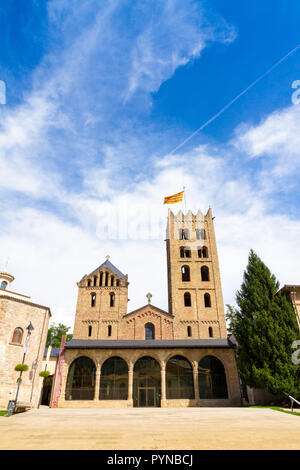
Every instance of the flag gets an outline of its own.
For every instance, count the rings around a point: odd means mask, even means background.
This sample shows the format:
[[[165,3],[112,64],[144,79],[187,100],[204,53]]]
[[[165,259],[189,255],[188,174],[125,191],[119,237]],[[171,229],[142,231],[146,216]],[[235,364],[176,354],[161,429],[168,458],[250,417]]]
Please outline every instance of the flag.
[[[183,195],[184,191],[181,192],[171,196],[167,197],[164,198],[164,204],[171,204],[175,203],[182,202]]]

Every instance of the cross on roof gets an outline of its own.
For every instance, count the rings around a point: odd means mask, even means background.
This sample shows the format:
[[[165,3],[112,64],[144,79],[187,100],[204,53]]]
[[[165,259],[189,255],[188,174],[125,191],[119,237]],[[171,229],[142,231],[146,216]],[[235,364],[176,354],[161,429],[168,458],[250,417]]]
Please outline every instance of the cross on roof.
[[[106,258],[107,261],[109,261],[110,257],[110,255],[107,255]]]

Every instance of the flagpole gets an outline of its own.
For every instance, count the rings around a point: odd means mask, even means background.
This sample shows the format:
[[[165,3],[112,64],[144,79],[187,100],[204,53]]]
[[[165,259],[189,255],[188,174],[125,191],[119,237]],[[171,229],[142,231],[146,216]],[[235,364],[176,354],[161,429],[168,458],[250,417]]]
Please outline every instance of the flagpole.
[[[183,186],[184,196],[184,208],[185,214],[187,212],[186,205],[186,199],[185,190],[185,186]]]

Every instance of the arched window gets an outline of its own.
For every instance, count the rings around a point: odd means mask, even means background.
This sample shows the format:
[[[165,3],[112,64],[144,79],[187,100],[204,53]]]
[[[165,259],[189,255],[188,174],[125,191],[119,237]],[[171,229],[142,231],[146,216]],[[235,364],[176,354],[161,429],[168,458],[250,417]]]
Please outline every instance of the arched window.
[[[127,400],[128,396],[128,366],[125,360],[119,357],[112,357],[105,361],[101,368],[100,391],[99,396],[100,400]]]
[[[208,258],[208,250],[206,246],[203,246],[202,249],[202,254],[203,258]]]
[[[109,274],[107,271],[105,274],[105,286],[108,286],[108,280]]]
[[[91,279],[88,279],[87,284],[89,286],[91,286]]]
[[[65,396],[65,400],[94,400],[95,387],[96,367],[94,363],[90,358],[82,356],[74,360],[69,368],[66,387]]]
[[[118,280],[116,280],[116,286],[119,287],[120,285],[120,281]]]
[[[108,327],[108,336],[110,337],[112,334],[112,327],[110,324]]]
[[[191,251],[190,247],[186,247],[185,250],[185,257],[187,258],[191,258]]]
[[[189,229],[185,228],[183,231],[183,236],[185,240],[189,240]]]
[[[187,293],[184,293],[184,306],[187,307],[191,307],[191,294],[189,292],[185,292]]]
[[[200,398],[223,399],[228,397],[226,377],[224,366],[220,360],[213,356],[206,356],[199,361],[198,371],[199,377],[199,392]]]
[[[184,247],[180,247],[180,257],[183,258],[185,257],[185,251]]]
[[[92,327],[93,326],[89,325],[88,330],[88,336],[91,337],[92,335]]]
[[[183,282],[190,281],[190,268],[187,266],[182,266],[181,270],[182,276],[182,280]]]
[[[196,236],[197,240],[205,240],[206,238],[206,233],[204,228],[200,229],[196,229]]]
[[[209,268],[206,266],[202,266],[201,269],[201,280],[204,281],[209,281]]]
[[[96,286],[97,284],[97,276],[94,276],[93,281],[93,286]]]
[[[200,247],[197,248],[198,252],[198,257],[201,258],[202,258],[202,248]]]
[[[192,330],[191,326],[188,326],[187,329],[187,333],[188,337],[192,337]]]
[[[109,285],[113,286],[114,284],[114,276],[111,276],[111,284]]]
[[[110,295],[110,307],[114,307],[115,303],[115,294],[113,293],[108,294]]]
[[[100,275],[99,286],[102,286],[103,284],[103,272],[100,272]]]
[[[211,307],[211,298],[209,293],[205,293],[204,296],[204,304],[206,308],[207,308]]]
[[[194,399],[193,373],[191,365],[187,359],[181,356],[174,356],[167,362],[166,369],[166,393],[167,399]]]
[[[182,229],[179,229],[179,239],[182,240],[184,239],[184,233]]]
[[[209,327],[209,337],[211,337],[212,339],[213,335],[213,328],[211,327]]]
[[[95,307],[96,301],[96,295],[95,293],[91,293],[91,307]]]
[[[18,327],[19,328],[15,328],[12,339],[12,343],[17,344],[22,344],[23,330],[22,328]]]
[[[153,324],[151,323],[147,323],[145,326],[145,340],[154,340],[155,338],[155,328]]]
[[[2,281],[1,285],[1,289],[4,289],[5,290],[8,284],[6,281]]]

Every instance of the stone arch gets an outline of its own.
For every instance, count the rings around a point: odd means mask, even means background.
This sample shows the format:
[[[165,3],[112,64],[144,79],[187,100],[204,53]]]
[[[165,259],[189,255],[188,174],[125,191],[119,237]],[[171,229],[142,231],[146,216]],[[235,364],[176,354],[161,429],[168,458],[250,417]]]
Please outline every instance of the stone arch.
[[[152,356],[143,354],[135,361],[133,369],[133,406],[160,406],[161,394],[161,366],[160,361],[153,357]]]
[[[193,368],[191,362],[185,357],[181,355],[172,355],[168,360],[166,364],[166,395],[167,399],[191,399],[195,398],[194,393]]]
[[[72,362],[68,369],[67,382],[66,380],[65,399],[68,400],[93,400],[95,391],[96,370],[96,366],[94,361],[90,357],[81,355],[72,361]]]
[[[128,396],[128,375],[129,367],[126,360],[119,356],[111,356],[104,361],[101,366],[100,386],[99,397],[100,400],[127,400]]]
[[[198,366],[199,388],[199,392],[200,398],[213,399],[228,399],[228,390],[226,372],[223,362],[217,357],[212,355],[206,355],[199,360]]]

